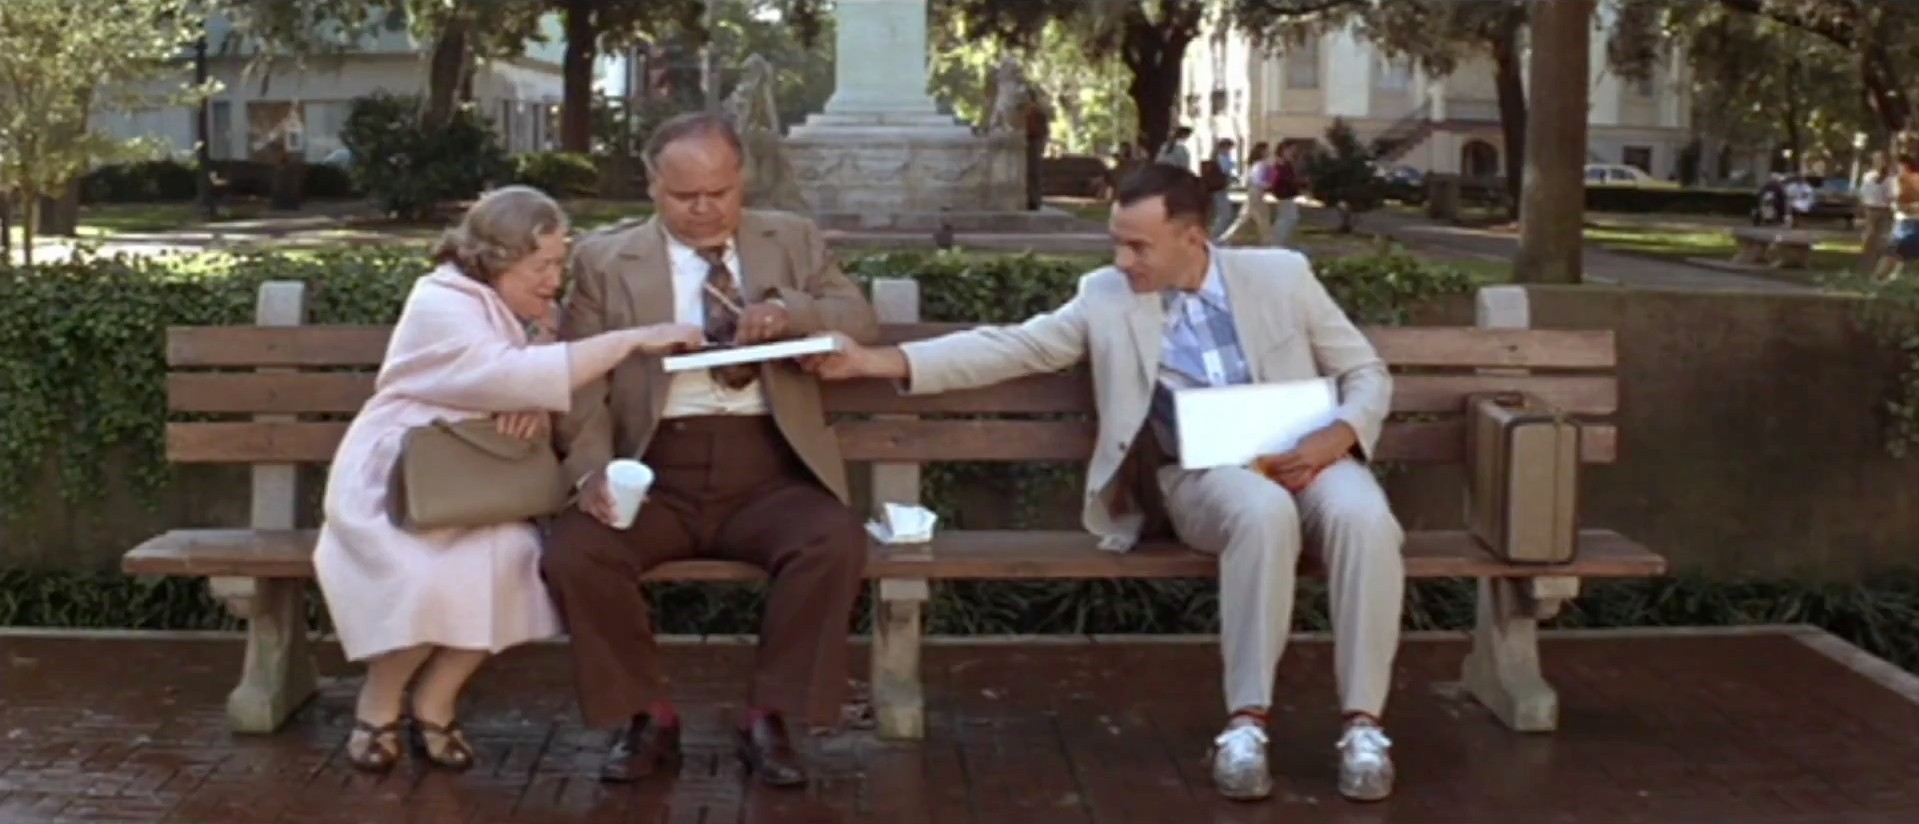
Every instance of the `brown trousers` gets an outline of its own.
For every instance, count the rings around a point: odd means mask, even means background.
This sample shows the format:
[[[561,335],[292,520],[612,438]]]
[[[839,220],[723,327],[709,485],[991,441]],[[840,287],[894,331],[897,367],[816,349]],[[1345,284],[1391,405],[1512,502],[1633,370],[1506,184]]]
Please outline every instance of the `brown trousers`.
[[[836,723],[847,680],[849,620],[863,577],[868,541],[860,517],[821,485],[796,457],[769,416],[716,416],[665,420],[642,460],[655,470],[656,480],[630,529],[618,532],[574,507],[553,522],[542,558],[542,572],[568,630],[583,720],[590,728],[616,728],[667,695],[640,576],[653,567],[674,560],[702,557],[741,561],[766,569],[770,577],[748,704],[775,710],[791,719],[822,725]]]

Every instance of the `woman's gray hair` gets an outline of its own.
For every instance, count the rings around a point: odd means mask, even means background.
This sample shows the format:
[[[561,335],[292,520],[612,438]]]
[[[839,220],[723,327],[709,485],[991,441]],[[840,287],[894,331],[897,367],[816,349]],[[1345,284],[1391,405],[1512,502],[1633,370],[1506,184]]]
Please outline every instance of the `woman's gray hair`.
[[[540,190],[529,186],[515,185],[488,191],[464,214],[459,224],[445,232],[432,251],[434,263],[450,263],[471,279],[490,284],[502,273],[536,250],[539,237],[567,229],[568,223],[565,213],[556,201]]]

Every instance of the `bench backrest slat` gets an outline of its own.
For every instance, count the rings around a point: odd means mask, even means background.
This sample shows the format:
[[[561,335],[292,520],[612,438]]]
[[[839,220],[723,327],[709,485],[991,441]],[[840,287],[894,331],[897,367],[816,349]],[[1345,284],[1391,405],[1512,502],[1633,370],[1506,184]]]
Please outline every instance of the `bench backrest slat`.
[[[1368,327],[1363,330],[1386,361],[1397,368],[1520,368],[1538,370],[1610,370],[1616,365],[1613,331],[1545,329],[1493,330],[1464,327]],[[391,326],[311,326],[291,328],[229,326],[225,327],[175,327],[168,332],[168,361],[171,366],[196,368],[245,367],[371,367],[380,364],[391,332]],[[916,340],[977,326],[958,323],[893,324],[883,327],[882,338],[888,342]]]
[[[852,420],[836,424],[844,456],[848,461],[909,463],[970,461],[991,462],[1079,462],[1090,456],[1096,428],[1089,421],[982,420]],[[169,423],[167,459],[180,463],[323,463],[329,460],[348,425],[338,422],[213,422],[209,423]],[[1393,422],[1386,427],[1378,447],[1378,459],[1388,462],[1458,462],[1462,456],[1463,434],[1459,420]],[[1616,456],[1616,428],[1604,423],[1583,428],[1582,455],[1588,463],[1611,463]]]
[[[168,377],[169,406],[174,412],[221,414],[264,413],[303,414],[354,413],[373,392],[374,376],[370,371],[275,374],[255,373],[174,373]],[[1063,414],[1092,412],[1090,379],[1084,371],[1013,380],[998,386],[934,396],[904,396],[888,381],[860,381],[827,385],[825,402],[828,413],[865,414]],[[1616,383],[1610,377],[1595,375],[1500,376],[1455,374],[1402,374],[1395,378],[1394,412],[1403,414],[1456,412],[1467,394],[1494,391],[1525,391],[1578,415],[1607,415],[1617,411]]]
[[[169,411],[213,419],[168,424],[169,460],[186,463],[322,463],[329,460],[346,426],[339,418],[357,411],[367,398],[392,328],[381,326],[312,326],[304,327],[189,327],[168,330]],[[1365,330],[1395,372],[1394,414],[1382,437],[1377,456],[1386,461],[1457,462],[1464,446],[1458,415],[1466,394],[1493,391],[1528,392],[1563,408],[1585,421],[1584,459],[1602,464],[1615,459],[1618,433],[1602,419],[1618,411],[1613,333],[1608,331],[1458,328],[1372,327]],[[893,463],[957,461],[1081,461],[1089,455],[1094,436],[1090,380],[1084,368],[975,390],[925,397],[901,396],[890,383],[869,381],[828,385],[824,400],[849,461]],[[883,337],[893,341],[918,339],[969,327],[963,324],[899,324],[883,327]],[[255,414],[293,416],[295,420],[251,421]],[[866,415],[911,415],[919,418],[871,420]],[[305,369],[317,371],[253,372],[246,369]],[[1032,420],[1034,416],[1065,415],[1065,420]]]

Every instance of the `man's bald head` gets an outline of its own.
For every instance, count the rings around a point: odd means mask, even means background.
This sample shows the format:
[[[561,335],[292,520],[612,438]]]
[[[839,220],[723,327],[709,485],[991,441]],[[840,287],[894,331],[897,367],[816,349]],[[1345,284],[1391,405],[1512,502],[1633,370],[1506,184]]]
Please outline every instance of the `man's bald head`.
[[[650,137],[642,154],[648,170],[649,190],[660,219],[670,233],[683,242],[697,247],[721,245],[731,239],[739,227],[744,207],[744,150],[738,132],[729,121],[718,115],[696,113],[676,116],[660,126]]]

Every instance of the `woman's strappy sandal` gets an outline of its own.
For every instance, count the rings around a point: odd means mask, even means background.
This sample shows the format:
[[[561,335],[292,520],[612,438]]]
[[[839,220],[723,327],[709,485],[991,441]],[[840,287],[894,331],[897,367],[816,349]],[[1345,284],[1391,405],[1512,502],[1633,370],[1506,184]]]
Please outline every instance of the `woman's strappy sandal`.
[[[401,752],[399,737],[402,730],[402,721],[397,719],[384,725],[375,725],[367,721],[355,718],[354,732],[366,733],[363,748],[357,751],[350,737],[346,747],[347,760],[357,769],[371,773],[383,773],[392,769],[399,759]]]
[[[443,726],[415,718],[413,722],[413,739],[415,751],[429,762],[440,768],[457,771],[467,770],[475,764],[476,757],[457,722],[450,722]],[[428,735],[437,738],[440,747],[437,752],[428,742]]]

